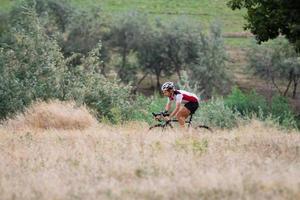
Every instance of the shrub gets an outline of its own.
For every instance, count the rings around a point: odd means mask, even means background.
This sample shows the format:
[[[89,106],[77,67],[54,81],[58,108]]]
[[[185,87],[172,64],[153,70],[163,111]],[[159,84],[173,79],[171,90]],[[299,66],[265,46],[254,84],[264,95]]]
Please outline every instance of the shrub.
[[[245,119],[249,119],[253,117],[253,116],[257,117],[262,120],[270,120],[283,126],[287,128],[296,128],[297,124],[295,116],[292,111],[286,98],[280,95],[274,96],[270,105],[269,106],[264,96],[257,94],[254,90],[249,93],[245,93],[237,88],[233,88],[232,93],[226,97],[225,101],[225,105],[229,107],[233,111],[241,115]]]
[[[66,100],[75,100],[81,104],[85,104],[96,110],[98,119],[106,118],[115,123],[130,119],[131,113],[134,107],[129,86],[119,84],[117,80],[108,80],[98,72],[99,67],[102,63],[100,59],[101,43],[95,48],[89,52],[87,56],[82,58],[81,65],[69,66],[68,64],[72,58],[65,59],[56,41],[50,38],[45,34],[45,30],[40,24],[34,9],[25,3],[23,12],[18,14],[19,23],[16,23],[10,30],[10,43],[4,43],[0,49],[0,101],[1,119],[22,110],[34,101],[39,100],[57,99]]]
[[[232,90],[231,94],[228,95],[225,99],[225,105],[232,109],[233,110],[238,112],[243,116],[247,117],[252,115],[253,113],[257,116],[259,116],[262,112],[266,114],[268,110],[266,99],[262,96],[256,93],[254,90],[247,94],[242,92],[241,90],[235,87]]]
[[[62,76],[65,63],[59,48],[56,42],[47,37],[37,18],[35,11],[29,8],[24,8],[24,12],[18,14],[19,23],[9,29],[8,34],[9,36],[8,43],[2,43],[0,58],[0,82],[1,104],[0,106],[1,114],[0,118],[4,118],[8,115],[22,109],[26,106],[30,104],[33,99],[41,99],[45,100],[51,98],[61,98],[60,81]]]
[[[287,98],[284,97],[279,95],[277,95],[272,98],[271,109],[270,113],[271,113],[273,119],[279,123],[280,124],[287,128],[297,128],[297,123],[296,118],[292,111],[287,99]]]
[[[209,102],[200,104],[200,108],[198,112],[196,112],[195,117],[195,121],[208,126],[224,128],[232,128],[236,126],[238,122],[239,116],[239,114],[234,112],[234,111],[224,104],[224,100],[220,98],[218,99],[213,99]]]

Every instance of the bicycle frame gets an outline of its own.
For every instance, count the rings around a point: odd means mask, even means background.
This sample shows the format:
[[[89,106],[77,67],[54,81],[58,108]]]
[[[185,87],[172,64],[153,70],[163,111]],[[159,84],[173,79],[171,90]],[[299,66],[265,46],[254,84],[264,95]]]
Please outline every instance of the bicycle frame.
[[[158,120],[159,122],[163,122],[165,123],[160,123],[152,126],[148,129],[150,130],[157,127],[162,127],[160,128],[164,129],[169,126],[169,127],[173,128],[173,126],[171,122],[178,122],[178,120],[176,119],[174,119],[167,121],[159,119]],[[160,116],[158,117],[162,118],[170,115],[164,112],[159,112],[161,113],[153,113],[151,114],[155,117]],[[188,128],[190,128],[192,124],[193,114],[191,114],[189,120],[185,121],[186,124],[188,124]],[[212,129],[207,126],[203,125],[200,125],[196,128],[203,128],[208,130],[212,132],[213,132]]]
[[[173,120],[166,121],[165,120],[163,124],[157,124],[153,126],[152,126],[148,129],[152,130],[150,129],[157,127],[162,127],[163,129],[167,127],[167,126],[171,126],[169,127],[173,128],[173,124],[172,126],[171,122],[178,122],[178,120],[176,119],[171,119]],[[159,116],[164,117],[168,116],[170,115],[162,112],[160,113],[153,113],[151,114],[155,117]],[[193,116],[193,114],[191,114],[189,120],[185,121],[186,125],[187,123],[189,128],[191,125],[192,120]],[[159,122],[162,122],[162,120],[158,119]]]

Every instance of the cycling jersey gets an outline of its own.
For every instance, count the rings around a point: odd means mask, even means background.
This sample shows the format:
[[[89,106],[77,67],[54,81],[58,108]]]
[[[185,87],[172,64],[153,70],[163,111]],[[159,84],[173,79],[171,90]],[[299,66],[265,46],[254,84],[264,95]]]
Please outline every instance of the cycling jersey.
[[[191,102],[197,103],[199,102],[199,98],[194,94],[183,90],[175,90],[174,93],[174,95],[168,98],[168,104],[171,101],[176,101],[178,103],[185,104]]]

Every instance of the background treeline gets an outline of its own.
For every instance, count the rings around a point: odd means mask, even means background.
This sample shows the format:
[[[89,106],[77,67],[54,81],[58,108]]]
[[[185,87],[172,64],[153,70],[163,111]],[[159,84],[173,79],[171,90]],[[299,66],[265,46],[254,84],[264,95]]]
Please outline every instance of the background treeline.
[[[157,95],[147,98],[140,94],[140,89],[148,77],[155,77],[153,88],[158,88],[164,79],[181,80],[181,88],[187,87],[205,98],[218,95],[228,94],[231,87],[230,74],[226,66],[227,59],[221,34],[221,27],[216,23],[211,25],[210,31],[203,30],[199,24],[183,19],[179,19],[166,22],[159,19],[151,20],[144,14],[132,12],[116,15],[103,14],[100,9],[83,10],[72,6],[65,1],[45,0],[26,0],[14,6],[8,13],[1,13],[0,30],[0,118],[4,119],[23,109],[34,101],[54,99],[67,100],[74,100],[80,104],[84,103],[92,109],[100,120],[107,120],[114,123],[118,123],[128,120],[143,120],[150,121],[149,111],[157,111],[163,108],[164,100]],[[255,115],[264,120],[270,119],[288,127],[296,127],[296,118],[289,107],[286,99],[279,95],[267,100],[254,92],[246,94],[235,88],[227,98],[216,98],[203,106],[200,115],[195,119],[214,126],[225,127],[234,127],[239,119],[246,119]],[[286,78],[290,81],[284,92],[277,88],[282,93],[286,95],[293,82],[293,95],[296,96],[297,86],[299,78],[299,61],[296,54],[287,42],[283,46],[280,42],[273,45],[280,46],[281,50],[289,49],[291,53],[277,60],[269,58],[272,62],[265,71],[261,56],[250,56],[251,60],[250,64],[257,73],[270,79],[272,84],[276,84],[275,78],[281,80]],[[268,55],[278,58],[275,50]],[[285,63],[290,70],[282,71]],[[291,67],[293,72],[290,77]]]

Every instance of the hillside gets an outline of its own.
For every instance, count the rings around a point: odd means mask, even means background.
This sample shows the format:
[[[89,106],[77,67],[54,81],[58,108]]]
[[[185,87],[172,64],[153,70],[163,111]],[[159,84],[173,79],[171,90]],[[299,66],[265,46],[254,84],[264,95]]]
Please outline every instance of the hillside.
[[[244,11],[233,11],[229,8],[226,5],[227,0],[176,0],[169,1],[161,0],[150,1],[144,0],[125,0],[127,1],[119,0],[69,0],[73,5],[85,9],[96,8],[100,8],[103,12],[112,14],[113,13],[119,13],[133,11],[139,11],[147,14],[154,19],[158,17],[162,18],[164,20],[168,20],[179,17],[185,17],[191,20],[194,20],[201,23],[206,30],[212,22],[216,21],[220,22],[226,37],[225,43],[229,45],[238,46],[249,44],[249,40],[244,37],[248,35],[243,33],[243,25],[245,21],[243,17]],[[0,0],[0,10],[5,11],[13,5],[13,2],[8,0]]]

